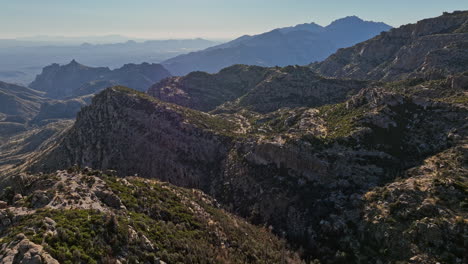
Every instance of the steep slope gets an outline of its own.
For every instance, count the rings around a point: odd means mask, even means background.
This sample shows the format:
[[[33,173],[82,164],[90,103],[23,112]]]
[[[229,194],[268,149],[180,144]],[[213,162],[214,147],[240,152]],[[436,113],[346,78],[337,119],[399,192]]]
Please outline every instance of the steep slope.
[[[117,169],[122,174],[137,174],[144,177],[163,179],[178,185],[200,188],[214,197],[226,208],[247,218],[254,223],[272,225],[274,233],[284,234],[291,243],[304,249],[305,256],[335,263],[348,262],[408,261],[415,256],[424,260],[450,261],[464,258],[460,250],[463,246],[456,230],[460,229],[460,218],[467,218],[466,211],[459,210],[447,216],[447,225],[441,226],[439,231],[447,235],[436,239],[438,244],[453,240],[451,248],[424,247],[421,243],[417,248],[381,243],[369,244],[368,237],[380,234],[385,231],[361,231],[366,230],[381,230],[387,224],[370,222],[374,200],[364,200],[366,193],[375,192],[379,194],[386,188],[391,188],[398,177],[413,177],[409,168],[421,166],[425,159],[448,152],[464,153],[466,149],[468,112],[466,102],[467,85],[453,86],[455,78],[463,80],[464,76],[453,76],[437,82],[395,83],[385,84],[381,87],[364,89],[345,102],[313,108],[302,107],[289,109],[285,108],[266,114],[244,111],[232,114],[212,115],[166,103],[129,89],[117,88],[108,89],[94,98],[93,104],[81,112],[75,125],[55,146],[30,163],[29,168],[35,171],[49,171],[77,164],[102,169]],[[418,223],[421,229],[430,228],[431,222],[419,221],[425,217],[432,217],[431,211],[421,211],[417,218],[409,218],[403,225],[394,226],[400,230]],[[456,189],[453,194],[457,200],[450,207],[462,202],[463,190]],[[402,243],[414,243],[414,236],[402,237]],[[426,88],[426,93],[413,94],[419,85]],[[463,156],[458,155],[462,160],[453,170],[463,170]],[[398,255],[381,254],[386,250],[393,252],[405,251]],[[460,174],[458,181],[466,182],[466,174]],[[391,219],[398,216],[391,214],[383,216]],[[444,187],[448,193],[451,188],[450,184]],[[417,205],[408,200],[409,207]]]
[[[1,221],[0,232],[2,247],[0,251],[0,262],[7,263],[142,263],[300,263],[300,259],[286,248],[284,243],[270,233],[267,229],[254,226],[220,209],[215,200],[200,191],[180,188],[166,183],[133,177],[117,178],[105,174],[99,171],[72,169],[51,174],[31,175],[16,175],[3,187],[0,214]]]
[[[208,183],[211,178],[219,173],[218,165],[226,153],[230,140],[226,135],[235,134],[238,128],[236,124],[218,117],[163,102],[137,91],[122,87],[114,87],[105,90],[95,97],[92,104],[81,111],[74,126],[52,151],[46,159],[42,159],[33,165],[36,171],[47,171],[60,167],[66,168],[76,164],[102,169],[114,169],[123,174],[160,175],[160,179],[184,186],[196,186],[201,188]],[[146,161],[142,163],[142,157],[146,157]],[[118,142],[115,146],[112,142]]]
[[[468,55],[466,51],[468,46],[468,11],[459,11],[452,13],[446,13],[439,17],[424,20],[382,33],[378,36],[349,48],[340,50],[322,62],[312,65],[319,73],[328,76],[343,78],[383,80],[402,80],[406,78],[420,77],[437,79],[449,74],[466,71],[468,67]]]
[[[140,64],[127,64],[120,68],[113,70],[102,67],[95,68],[82,65],[73,60],[69,64],[61,66],[57,64],[53,64],[44,68],[43,70],[30,85],[31,88],[46,92],[47,97],[57,98],[61,98],[84,95],[91,93],[95,93],[109,86],[105,86],[110,83],[125,85],[144,91],[153,84],[164,78],[169,77],[170,73],[161,65],[144,63]],[[99,81],[98,85],[95,84]]]
[[[171,77],[156,84],[148,90],[148,94],[164,101],[203,111],[211,111],[218,108],[216,112],[231,112],[246,109],[262,113],[275,111],[283,107],[318,106],[329,103],[336,103],[344,100],[361,89],[366,87],[371,83],[356,81],[347,81],[323,78],[307,67],[294,66],[269,68],[265,68],[257,66],[235,65],[224,69],[214,75],[202,72],[194,72],[182,77]]]
[[[243,36],[230,42],[199,51],[177,56],[162,63],[173,75],[184,75],[193,71],[206,71],[212,73],[217,72],[221,69],[234,64],[243,64],[265,66],[303,65],[322,60],[340,48],[346,47],[368,39],[382,32],[390,29],[391,27],[382,23],[364,21],[356,17],[348,17],[336,21],[325,28],[313,23],[298,25],[294,27],[280,28],[262,34],[251,36]]]

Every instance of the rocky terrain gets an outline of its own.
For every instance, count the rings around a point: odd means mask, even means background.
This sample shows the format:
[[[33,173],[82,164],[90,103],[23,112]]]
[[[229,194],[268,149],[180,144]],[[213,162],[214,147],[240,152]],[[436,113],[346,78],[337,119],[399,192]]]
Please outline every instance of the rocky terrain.
[[[298,256],[287,249],[285,243],[271,234],[268,229],[254,226],[242,219],[226,212],[220,208],[216,201],[198,190],[179,188],[166,183],[133,177],[119,178],[89,169],[71,169],[50,174],[26,175],[15,175],[10,182],[4,184],[0,204],[0,231],[1,235],[0,262],[7,263],[189,263],[300,263]]]
[[[274,111],[284,107],[298,107],[303,106],[312,107],[332,103],[336,103],[344,100],[371,83],[363,81],[354,81],[324,78],[307,67],[297,66],[266,68],[255,66],[235,65],[224,69],[214,75],[203,72],[193,72],[185,76],[168,78],[154,85],[148,90],[148,94],[165,101],[202,111],[229,112],[237,111],[244,109],[262,113]]]
[[[411,173],[427,159],[437,160],[447,152],[460,153],[460,162],[455,169],[460,169],[460,189],[454,189],[454,204],[462,205],[466,198],[463,187],[466,180],[465,160],[468,111],[466,101],[467,84],[464,73],[434,82],[416,81],[405,83],[387,83],[379,87],[365,88],[344,102],[312,108],[307,107],[285,108],[266,113],[243,110],[235,113],[209,114],[164,102],[133,90],[121,87],[110,88],[94,98],[93,103],[81,112],[73,128],[64,135],[57,145],[26,166],[33,171],[52,171],[58,168],[66,168],[75,164],[103,169],[115,169],[122,175],[133,173],[146,178],[156,178],[182,186],[200,188],[214,197],[229,210],[245,217],[254,223],[271,225],[276,235],[284,234],[293,245],[301,246],[305,257],[316,257],[326,262],[367,260],[371,262],[390,260],[406,261],[416,256],[424,261],[436,260],[460,262],[463,258],[458,242],[441,258],[440,247],[428,252],[428,247],[412,248],[414,236],[405,237],[406,254],[383,256],[374,248],[369,249],[368,238],[363,232],[368,226],[365,214],[373,205],[365,199],[368,193],[380,194],[398,183],[397,179],[411,178]],[[440,231],[456,241],[460,241],[457,233],[465,223],[455,219],[466,219],[466,210],[450,211],[447,217],[448,224]],[[398,244],[370,244],[394,252]],[[401,229],[416,223],[416,219],[410,218],[407,225],[397,226]],[[433,215],[421,213],[419,220]],[[423,86],[426,93],[415,94]],[[452,84],[462,82],[461,87]],[[420,177],[433,177],[428,174]]]
[[[90,67],[80,64],[73,59],[69,64],[65,65],[53,64],[42,69],[42,71],[30,85],[33,89],[45,92],[47,97],[62,99],[68,97],[73,97],[91,94],[98,92],[103,89],[117,84],[129,86],[141,91],[145,91],[152,85],[162,79],[171,76],[169,72],[160,64],[151,64],[147,63],[137,64],[127,64],[120,68],[113,70],[106,67]]]
[[[383,80],[400,80],[419,77],[437,79],[450,74],[466,70],[466,66],[468,62],[468,55],[466,51],[468,46],[468,11],[459,11],[452,13],[446,13],[440,17],[427,19],[382,33],[378,36],[349,48],[340,50],[322,62],[311,65],[322,75],[343,78]]]
[[[323,60],[340,48],[348,47],[373,37],[384,31],[391,29],[391,27],[381,22],[365,21],[354,16],[339,19],[324,27],[313,23],[302,24],[292,27],[280,28],[264,33],[251,36],[245,35],[229,42],[179,56],[161,62],[173,75],[184,75],[194,71],[203,71],[214,73],[226,67],[236,64],[258,65],[266,67],[273,66],[306,65],[312,62]]]
[[[466,234],[468,224],[468,63],[446,65],[447,60],[433,60],[431,66],[438,71],[411,69],[395,78],[380,68],[380,78],[358,72],[366,64],[356,61],[342,69],[356,67],[355,75],[324,74],[322,67],[346,51],[352,51],[381,39],[382,35],[372,40],[338,52],[323,63],[309,66],[265,67],[237,65],[222,70],[216,74],[194,72],[185,76],[168,78],[152,86],[146,93],[122,86],[109,87],[92,98],[92,102],[80,111],[74,123],[66,123],[43,143],[14,166],[2,169],[3,207],[8,208],[2,239],[4,256],[51,259],[61,262],[87,258],[103,263],[123,262],[131,258],[148,262],[250,263],[466,263]],[[461,38],[467,12],[455,12],[393,30],[385,35],[385,45],[419,38],[418,34],[455,39]],[[89,248],[89,237],[96,237],[99,247]],[[391,65],[396,60],[390,55],[380,64]],[[13,149],[16,138],[10,137],[9,149]],[[48,228],[54,223],[65,231]],[[79,219],[78,223],[69,223],[64,219]],[[133,247],[135,232],[139,244]],[[289,249],[277,237],[286,239]],[[247,244],[242,234],[251,238]],[[93,168],[82,171],[76,168]]]

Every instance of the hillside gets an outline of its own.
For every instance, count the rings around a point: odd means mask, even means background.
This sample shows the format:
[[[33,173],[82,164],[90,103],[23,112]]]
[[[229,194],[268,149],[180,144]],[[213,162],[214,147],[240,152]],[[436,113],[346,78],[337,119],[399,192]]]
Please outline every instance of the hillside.
[[[90,67],[82,65],[73,60],[69,64],[61,66],[57,64],[53,64],[44,68],[42,71],[30,85],[30,87],[37,90],[46,92],[47,97],[62,99],[68,97],[85,95],[97,92],[110,86],[117,84],[130,86],[138,90],[145,91],[152,85],[160,80],[170,76],[170,74],[162,65],[145,63],[139,64],[127,64],[120,68],[112,70],[106,67]]]
[[[45,97],[44,93],[26,87],[0,82],[0,170],[3,177],[30,158],[34,156],[48,145],[52,143],[66,128],[72,125],[78,111],[90,102],[90,96],[84,96],[66,100],[58,100]]]
[[[368,39],[382,32],[390,29],[391,27],[383,23],[364,21],[356,17],[346,17],[335,21],[325,27],[320,26],[314,23],[298,25],[294,27],[280,28],[262,34],[251,36],[243,36],[227,43],[168,59],[162,63],[173,75],[184,75],[193,71],[204,71],[212,73],[217,72],[223,68],[236,64],[268,66],[305,65],[313,62],[322,60],[340,48],[347,47]]]
[[[452,86],[466,77],[459,75],[433,82],[416,81],[404,83],[388,83],[378,87],[364,89],[344,102],[313,108],[306,107],[284,108],[266,114],[242,110],[236,113],[209,114],[167,103],[129,89],[118,87],[108,89],[95,97],[92,104],[80,113],[74,127],[68,131],[58,145],[46,151],[28,165],[33,171],[51,171],[76,164],[103,169],[115,169],[122,175],[135,173],[142,177],[157,178],[177,185],[200,188],[217,199],[223,206],[255,223],[272,225],[276,234],[285,233],[289,242],[304,249],[304,256],[326,260],[355,262],[359,259],[370,261],[406,261],[416,256],[424,260],[451,261],[462,258],[459,231],[467,216],[465,211],[458,207],[464,202],[463,194],[468,174],[463,166],[466,149],[467,121],[466,95],[467,85]],[[445,182],[436,194],[453,192],[451,203],[430,205],[451,212],[442,218],[422,209],[399,225],[391,219],[399,219],[400,204],[391,205],[398,199],[402,203],[409,203],[408,208],[419,208],[406,197],[386,196],[385,190],[393,191],[392,186],[408,184],[401,181],[412,176],[424,162],[450,162],[452,155],[459,157],[459,163],[453,163],[445,176],[422,169],[418,182],[439,186],[433,177],[443,177],[437,180]],[[418,240],[413,236],[403,237],[404,245],[373,243],[368,238],[373,236],[377,240],[389,227],[411,231],[416,223],[421,231],[432,227],[432,221],[445,221],[436,231],[446,235],[435,239],[440,247]],[[382,197],[389,200],[380,200],[384,206],[396,206],[389,211],[376,211],[373,197]],[[432,197],[432,185],[420,189],[420,197]],[[384,248],[392,252],[404,250],[404,254],[380,255]],[[388,218],[385,222],[369,222],[371,217]],[[426,87],[426,92],[420,93],[420,87]],[[373,230],[364,233],[358,230]]]
[[[257,66],[236,65],[223,69],[214,75],[203,72],[193,72],[185,76],[168,78],[152,86],[147,93],[164,101],[202,111],[233,112],[245,109],[263,113],[277,110],[284,107],[299,107],[304,106],[313,107],[331,103],[336,103],[344,100],[370,84],[370,82],[360,81],[348,81],[330,78],[324,78],[305,66],[295,66],[267,68]]]
[[[0,251],[0,262],[5,263],[133,263],[140,261],[147,263],[259,263],[300,263],[298,257],[287,249],[284,243],[270,233],[267,229],[254,226],[237,217],[222,210],[214,200],[200,191],[176,187],[166,183],[133,177],[116,178],[98,171],[71,169],[50,174],[30,175],[15,175],[2,191],[0,215],[1,220],[0,231],[2,247]]]
[[[378,36],[349,48],[340,50],[322,62],[313,64],[312,68],[316,69],[322,75],[340,78],[383,80],[401,80],[420,77],[425,78],[437,79],[450,74],[467,70],[468,58],[467,50],[468,46],[468,11],[459,11],[452,13],[446,13],[439,17],[422,20],[414,24],[405,25],[382,33]]]

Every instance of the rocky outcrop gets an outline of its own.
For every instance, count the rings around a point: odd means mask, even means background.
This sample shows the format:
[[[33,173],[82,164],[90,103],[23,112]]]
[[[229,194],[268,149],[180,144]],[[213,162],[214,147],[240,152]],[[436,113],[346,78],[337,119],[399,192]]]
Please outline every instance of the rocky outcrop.
[[[468,11],[459,11],[452,13],[447,13],[439,17],[424,20],[385,32],[374,38],[356,45],[352,47],[340,50],[324,61],[311,65],[318,73],[328,76],[343,78],[383,80],[402,80],[406,78],[422,77],[432,79],[438,79],[446,75],[466,71],[468,63],[466,51],[468,40],[468,35],[464,28],[468,20]]]
[[[82,65],[73,60],[69,64],[61,66],[57,64],[53,64],[44,68],[43,70],[30,85],[31,88],[45,92],[48,97],[61,99],[72,96],[80,96],[98,92],[107,87],[118,84],[128,86],[138,90],[145,91],[152,85],[160,80],[170,76],[170,74],[162,65],[145,63],[139,64],[127,64],[120,68],[113,70],[103,67],[94,68]]]
[[[4,253],[0,260],[2,263],[9,264],[19,263],[26,264],[59,264],[59,262],[44,251],[43,247],[32,242],[22,234],[18,234],[15,239],[15,241],[12,241],[10,245],[6,246],[7,248],[3,248]]]

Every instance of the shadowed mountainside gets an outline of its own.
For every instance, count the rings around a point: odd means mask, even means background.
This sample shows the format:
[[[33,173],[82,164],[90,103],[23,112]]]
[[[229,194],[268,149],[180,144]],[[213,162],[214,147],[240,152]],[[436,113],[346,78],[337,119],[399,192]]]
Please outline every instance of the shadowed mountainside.
[[[161,63],[175,75],[184,75],[193,71],[206,71],[212,73],[234,64],[243,64],[265,66],[303,65],[322,60],[340,48],[347,47],[368,39],[382,32],[390,29],[391,27],[383,23],[364,21],[357,17],[353,16],[336,20],[324,28],[314,23],[298,25],[294,27],[280,28],[262,34],[251,36],[244,36],[229,42],[200,51],[178,56],[167,60]]]

